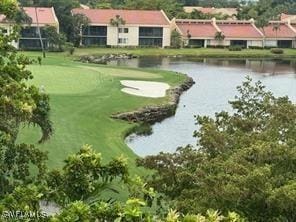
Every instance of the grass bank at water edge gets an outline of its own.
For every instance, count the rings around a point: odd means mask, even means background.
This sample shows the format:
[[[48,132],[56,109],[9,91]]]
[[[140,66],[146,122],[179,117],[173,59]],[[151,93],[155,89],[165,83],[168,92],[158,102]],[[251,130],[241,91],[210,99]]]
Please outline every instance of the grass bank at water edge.
[[[170,57],[177,56],[189,57],[210,58],[276,58],[296,58],[296,49],[283,49],[284,53],[282,54],[274,54],[268,49],[244,49],[241,51],[229,51],[229,49],[208,48],[186,49],[188,48],[180,49],[172,49],[150,48],[79,48],[75,51],[74,55],[78,57],[84,55],[94,55],[117,54],[121,54],[126,53],[141,57],[146,56],[172,56]]]

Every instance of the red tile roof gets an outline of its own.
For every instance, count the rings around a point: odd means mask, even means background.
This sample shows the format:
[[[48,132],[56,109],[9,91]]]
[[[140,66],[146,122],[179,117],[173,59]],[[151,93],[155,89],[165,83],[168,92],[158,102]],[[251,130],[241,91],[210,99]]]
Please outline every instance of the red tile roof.
[[[276,26],[274,24],[270,24],[262,30],[262,31],[267,38],[294,38],[296,37],[296,33],[286,24],[285,23],[281,23],[279,26],[279,28],[277,31],[274,27]]]
[[[55,12],[53,8],[48,8],[42,7],[44,8],[38,7],[24,7],[23,9],[30,18],[32,18],[32,24],[37,24],[36,13],[37,11],[38,21],[41,24],[57,24],[58,22],[57,18],[56,17]],[[6,22],[5,19],[6,18],[5,16],[0,14],[0,22]]]
[[[176,23],[181,32],[182,32],[183,36],[186,36],[189,30],[191,37],[199,38],[206,37],[214,38],[217,31],[218,31],[211,22],[179,22],[177,21]]]
[[[226,38],[262,38],[262,34],[250,23],[218,23],[217,21],[217,25],[221,31],[222,31]]]
[[[53,8],[48,8],[40,7],[34,8],[36,7],[25,7],[23,8],[27,15],[32,18],[32,24],[36,24],[37,22],[36,13],[37,11],[37,15],[39,24],[56,24],[57,22],[56,16]]]
[[[116,17],[116,15],[120,15],[126,22],[126,24],[131,24],[154,25],[170,25],[169,21],[166,17],[162,11],[158,11],[136,10],[125,10],[103,9],[84,9],[78,8],[72,10],[73,14],[83,14],[89,18],[91,22],[91,23],[102,24],[109,24],[111,19]]]

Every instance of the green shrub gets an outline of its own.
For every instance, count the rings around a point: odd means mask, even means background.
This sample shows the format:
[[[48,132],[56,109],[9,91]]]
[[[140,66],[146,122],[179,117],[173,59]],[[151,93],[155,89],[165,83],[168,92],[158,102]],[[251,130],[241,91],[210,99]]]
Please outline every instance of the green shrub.
[[[271,53],[276,54],[283,54],[284,52],[284,50],[279,48],[273,48],[269,51],[271,51]]]
[[[242,51],[242,46],[236,45],[232,46],[229,46],[229,51]]]

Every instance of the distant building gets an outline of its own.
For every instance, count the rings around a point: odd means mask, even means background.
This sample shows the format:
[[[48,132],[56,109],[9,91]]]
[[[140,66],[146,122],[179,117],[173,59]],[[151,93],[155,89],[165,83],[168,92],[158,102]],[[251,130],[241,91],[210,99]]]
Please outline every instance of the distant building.
[[[172,21],[175,22],[176,28],[176,29],[181,35],[185,45],[194,46],[206,47],[210,45],[214,44],[215,38],[215,34],[219,31],[217,27],[215,26],[214,21],[215,20],[200,20],[180,19],[177,19]]]
[[[292,15],[283,13],[281,15],[281,21],[289,22],[288,21],[291,23],[295,23],[296,25],[296,15]]]
[[[181,35],[186,45],[207,47],[230,46],[238,45],[245,48],[254,47],[263,47],[263,35],[261,31],[255,26],[253,20],[247,21],[240,21],[236,20],[232,21],[223,21],[214,19],[210,20],[190,20],[176,19],[174,21],[176,29]]]
[[[55,13],[54,8],[29,7],[23,7],[25,12],[32,20],[32,24],[23,24],[21,29],[19,41],[12,44],[16,47],[22,49],[40,49],[41,47],[40,41],[38,33],[38,27],[40,27],[41,35],[42,37],[42,29],[47,25],[56,27],[56,28],[59,33],[59,23]],[[0,15],[0,27],[5,28],[5,32],[10,33],[14,24],[6,19],[4,15]],[[43,40],[46,46],[46,40],[44,37]]]
[[[138,46],[163,47],[170,46],[170,21],[162,10],[160,11],[134,10],[125,10],[103,9],[83,9],[73,9],[72,14],[82,14],[89,18],[90,22],[89,27],[82,27],[82,40],[81,44],[87,46],[91,45],[104,46],[108,45],[111,46],[118,46],[122,47],[129,46]],[[125,22],[125,24],[118,27],[112,26],[110,23],[111,19],[115,19],[119,15]]]
[[[239,20],[231,21],[225,21],[217,20],[216,24],[219,29],[222,32],[225,37],[224,41],[224,45],[228,46],[233,45],[237,45],[241,46],[245,48],[256,47],[263,47],[263,39],[264,35],[263,34],[255,25],[255,24],[254,20],[244,21]]]
[[[268,26],[263,28],[261,30],[265,37],[265,46],[268,47],[292,48],[296,48],[296,23],[295,25],[290,23],[290,21],[271,21]]]
[[[194,10],[202,12],[204,14],[219,14],[226,15],[233,19],[235,19],[235,18],[238,13],[237,8],[225,8],[205,7],[199,7],[189,6],[185,6],[184,9],[185,12],[188,13],[192,13]]]

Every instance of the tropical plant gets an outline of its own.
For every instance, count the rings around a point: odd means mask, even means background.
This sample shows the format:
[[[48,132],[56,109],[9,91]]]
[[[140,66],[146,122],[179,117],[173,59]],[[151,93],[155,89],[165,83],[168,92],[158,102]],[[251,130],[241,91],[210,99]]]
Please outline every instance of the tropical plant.
[[[175,30],[173,30],[171,34],[171,47],[174,48],[181,48],[182,46],[182,38],[179,32]]]
[[[278,22],[274,23],[273,22],[272,29],[272,30],[276,32],[276,42],[278,39],[278,31],[280,30],[281,26],[282,25]],[[277,46],[278,48],[278,45]]]
[[[41,28],[39,24],[39,16],[37,11],[38,11],[37,7],[35,7],[34,10],[35,10],[35,14],[37,27],[37,32],[39,39],[40,44],[43,56],[44,59],[46,56],[45,48],[43,39],[41,31]]]
[[[116,33],[117,31],[117,38],[116,43],[118,46],[119,42],[119,27],[125,25],[126,23],[126,22],[120,15],[116,15],[114,19],[113,17],[110,21],[110,25],[115,27],[117,28]]]
[[[106,165],[102,165],[102,159],[100,154],[95,152],[90,146],[86,145],[85,144],[77,154],[69,156],[65,163],[62,171],[56,170],[51,171],[47,180],[47,183],[50,190],[57,191],[59,192],[53,193],[48,197],[62,204],[65,204],[69,201],[75,201],[82,200],[88,203],[96,202],[102,192],[106,190],[117,192],[116,190],[112,188],[111,183],[116,179],[119,181],[127,182],[128,173],[125,159],[121,157],[113,160]]]
[[[225,34],[224,36],[223,32],[219,31],[220,32],[216,32],[215,35],[215,39],[219,44],[220,45],[223,41],[225,38]]]

